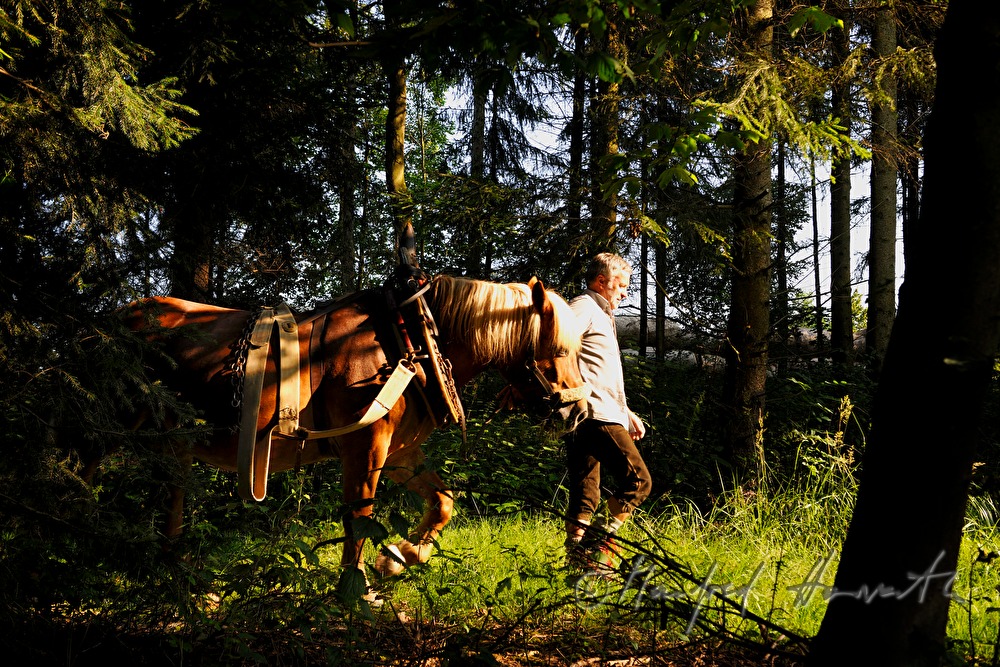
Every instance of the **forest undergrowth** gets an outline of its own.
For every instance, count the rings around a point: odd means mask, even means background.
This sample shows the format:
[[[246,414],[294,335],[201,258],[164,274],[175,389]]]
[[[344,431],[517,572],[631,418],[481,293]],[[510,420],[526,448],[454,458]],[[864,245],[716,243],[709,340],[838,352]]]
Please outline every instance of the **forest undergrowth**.
[[[67,600],[19,617],[22,623],[7,645],[35,664],[94,664],[114,657],[136,664],[409,665],[761,664],[798,665],[818,628],[833,581],[842,532],[849,517],[850,499],[819,489],[768,495],[730,494],[706,514],[691,503],[664,502],[637,517],[617,541],[623,559],[617,578],[573,580],[563,565],[561,521],[556,507],[479,518],[463,516],[444,532],[431,561],[386,581],[372,581],[380,597],[372,604],[344,589],[336,540],[343,532],[336,526],[287,520],[280,531],[252,536],[240,531],[202,536],[203,551],[185,559],[162,558],[141,566],[109,568],[105,589],[89,601]],[[993,559],[1000,548],[994,525],[970,520],[955,581],[950,628],[955,664],[992,664],[997,649],[995,601],[1000,577]],[[978,506],[981,516],[997,508]]]
[[[456,517],[438,540],[432,561],[388,580],[371,579],[376,603],[362,600],[357,578],[344,575],[339,563],[342,536],[338,465],[331,463],[273,477],[269,499],[252,505],[239,501],[232,476],[198,465],[191,486],[186,533],[165,551],[154,526],[159,499],[141,469],[147,456],[127,451],[109,459],[89,502],[75,501],[71,522],[34,508],[33,522],[7,523],[0,566],[8,654],[34,665],[96,665],[119,659],[136,665],[593,665],[702,665],[799,664],[821,622],[852,512],[867,417],[863,387],[817,374],[772,383],[767,473],[752,490],[727,484],[715,447],[712,377],[682,369],[667,377],[653,366],[629,364],[630,397],[651,428],[641,447],[655,479],[654,493],[619,536],[620,565],[613,579],[570,578],[563,562],[562,515],[566,497],[562,444],[524,418],[493,414],[489,381],[467,388],[468,438],[451,431],[437,432],[425,447],[429,460],[456,489]],[[954,575],[949,633],[954,664],[996,665],[1000,504],[984,485],[970,500],[959,567]],[[373,520],[354,526],[369,539],[366,558],[371,564],[380,545],[393,542],[419,520],[420,500],[400,486],[382,484]],[[18,512],[31,510],[22,498]]]

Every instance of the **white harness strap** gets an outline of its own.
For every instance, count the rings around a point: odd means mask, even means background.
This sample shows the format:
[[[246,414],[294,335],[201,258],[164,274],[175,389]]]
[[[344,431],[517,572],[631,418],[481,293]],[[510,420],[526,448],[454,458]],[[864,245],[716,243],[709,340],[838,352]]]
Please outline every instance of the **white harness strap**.
[[[409,360],[403,359],[397,365],[381,390],[360,420],[345,426],[315,431],[303,429],[299,429],[299,435],[294,437],[308,440],[335,437],[367,427],[385,416],[402,394],[415,374],[415,368]]]
[[[300,382],[299,377],[300,352],[297,325],[293,316],[285,303],[278,307],[275,317],[279,335],[279,371],[280,375],[279,392],[277,432],[282,435],[293,435],[299,427]]]
[[[288,436],[294,434],[298,428],[299,398],[299,348],[296,322],[287,305],[281,304],[274,308],[263,308],[252,333],[246,363],[243,408],[241,418],[237,459],[239,493],[244,499],[263,500],[266,494],[272,432]],[[279,353],[278,423],[266,436],[258,440],[256,436],[266,364],[269,355],[271,334],[275,323],[278,327]]]

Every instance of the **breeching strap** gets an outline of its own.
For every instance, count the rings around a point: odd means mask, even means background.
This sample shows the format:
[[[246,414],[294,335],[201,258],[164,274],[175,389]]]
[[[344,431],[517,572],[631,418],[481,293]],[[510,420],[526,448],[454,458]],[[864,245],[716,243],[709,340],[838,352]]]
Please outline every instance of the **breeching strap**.
[[[272,432],[289,435],[298,429],[299,396],[299,353],[297,326],[288,306],[283,303],[274,308],[265,307],[261,311],[251,336],[249,350],[247,355],[237,460],[238,472],[238,489],[242,498],[260,501],[265,497],[270,454],[270,443]],[[260,443],[256,437],[263,384],[273,326],[278,327],[279,351],[278,367],[279,379],[277,411],[278,422]]]

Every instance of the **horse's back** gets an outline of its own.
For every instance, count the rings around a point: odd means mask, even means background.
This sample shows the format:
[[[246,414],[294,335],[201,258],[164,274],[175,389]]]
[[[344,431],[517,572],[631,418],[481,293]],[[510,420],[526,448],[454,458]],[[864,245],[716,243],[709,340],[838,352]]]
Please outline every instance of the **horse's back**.
[[[124,310],[124,321],[129,328],[136,331],[155,329],[174,329],[184,326],[197,326],[203,328],[221,320],[247,316],[247,312],[166,296],[153,296],[129,304]]]
[[[124,311],[124,319],[127,326],[162,351],[162,359],[149,358],[155,374],[167,384],[211,416],[231,419],[229,406],[233,399],[233,375],[240,345],[248,336],[247,325],[252,324],[250,311],[220,307],[172,297],[158,296],[131,303]],[[379,369],[386,362],[374,335],[370,314],[377,309],[376,294],[366,291],[345,299],[337,300],[313,312],[298,314],[301,373],[304,385],[326,383],[338,394],[338,401],[352,413],[371,400],[378,387]],[[264,397],[266,402],[276,389],[275,357],[278,341],[276,335],[272,340],[272,351],[266,367]],[[301,403],[304,407],[309,401],[311,392],[305,388]]]
[[[150,353],[143,355],[153,376],[204,411],[210,420],[219,419],[231,420],[232,383],[226,371],[233,354],[232,344],[240,335],[249,317],[248,312],[171,297],[157,296],[134,302],[123,309],[124,324],[151,344]]]

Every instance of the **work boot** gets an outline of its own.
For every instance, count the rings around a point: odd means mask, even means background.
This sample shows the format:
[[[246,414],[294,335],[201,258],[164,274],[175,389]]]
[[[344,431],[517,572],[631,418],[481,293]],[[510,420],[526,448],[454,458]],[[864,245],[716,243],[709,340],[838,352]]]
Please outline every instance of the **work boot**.
[[[616,572],[616,561],[620,557],[613,538],[614,533],[606,530],[603,522],[587,527],[584,537],[578,541],[567,539],[566,543],[567,555],[567,565],[571,571],[579,575],[586,574],[595,575],[605,578],[611,578]]]

